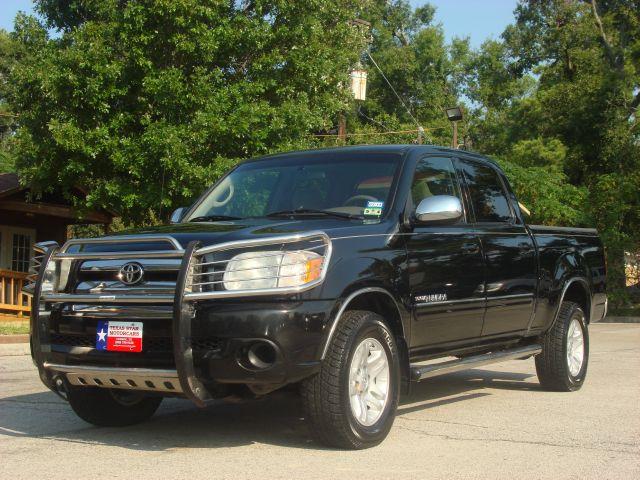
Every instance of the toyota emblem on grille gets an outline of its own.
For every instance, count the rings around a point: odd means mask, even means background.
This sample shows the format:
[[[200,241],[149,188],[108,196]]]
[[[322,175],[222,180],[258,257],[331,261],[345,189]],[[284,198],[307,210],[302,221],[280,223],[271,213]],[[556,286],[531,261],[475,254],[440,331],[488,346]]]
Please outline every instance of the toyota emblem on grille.
[[[142,279],[144,274],[144,270],[142,266],[138,263],[134,262],[130,262],[123,265],[120,269],[118,274],[118,278],[126,285],[133,285],[140,282]]]

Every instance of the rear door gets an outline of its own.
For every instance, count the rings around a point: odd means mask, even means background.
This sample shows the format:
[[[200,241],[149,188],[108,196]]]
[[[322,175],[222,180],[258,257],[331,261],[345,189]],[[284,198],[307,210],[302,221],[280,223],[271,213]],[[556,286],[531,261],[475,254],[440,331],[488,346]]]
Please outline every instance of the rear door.
[[[482,332],[484,336],[520,331],[526,329],[533,312],[534,298],[537,282],[537,268],[535,248],[530,234],[518,217],[505,181],[497,169],[488,163],[462,158],[460,162],[474,216],[475,231],[479,236],[484,256],[485,270],[484,290],[487,297],[486,310]]]
[[[466,217],[452,225],[416,225],[411,234],[407,237],[409,284],[414,311],[411,345],[414,350],[433,345],[460,341],[478,337],[481,333],[485,303],[483,263],[479,239],[468,222]],[[461,189],[453,159],[445,156],[431,156],[420,159],[415,170],[411,191],[411,199],[413,212],[422,199],[434,195],[452,195],[461,198]]]

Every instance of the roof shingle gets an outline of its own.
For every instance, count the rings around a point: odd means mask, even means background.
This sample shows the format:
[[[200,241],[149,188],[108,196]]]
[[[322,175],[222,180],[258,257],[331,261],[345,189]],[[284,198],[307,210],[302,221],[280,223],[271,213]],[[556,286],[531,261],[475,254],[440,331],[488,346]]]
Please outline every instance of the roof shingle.
[[[14,173],[0,173],[0,194],[6,193],[12,191],[19,189],[20,185],[18,175]]]

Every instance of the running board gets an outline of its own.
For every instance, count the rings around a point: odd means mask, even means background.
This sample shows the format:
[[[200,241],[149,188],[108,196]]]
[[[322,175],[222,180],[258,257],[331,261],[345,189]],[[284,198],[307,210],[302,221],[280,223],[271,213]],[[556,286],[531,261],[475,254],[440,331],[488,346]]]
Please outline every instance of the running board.
[[[411,365],[411,381],[419,381],[436,376],[473,368],[479,367],[490,364],[513,359],[523,359],[540,353],[543,348],[539,345],[530,345],[521,347],[483,354],[466,357],[461,359],[426,365]]]

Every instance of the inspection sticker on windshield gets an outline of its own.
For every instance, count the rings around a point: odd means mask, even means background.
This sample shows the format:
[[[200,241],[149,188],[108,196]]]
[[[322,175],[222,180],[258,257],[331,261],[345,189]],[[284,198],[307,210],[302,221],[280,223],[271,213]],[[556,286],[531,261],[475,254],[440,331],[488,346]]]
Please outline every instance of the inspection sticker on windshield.
[[[384,206],[384,202],[380,201],[368,201],[363,213],[366,216],[381,216]]]
[[[143,322],[127,322],[105,321],[100,321],[97,323],[96,336],[96,350],[133,352],[142,352],[142,344]]]

